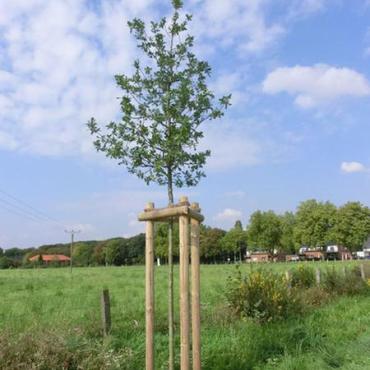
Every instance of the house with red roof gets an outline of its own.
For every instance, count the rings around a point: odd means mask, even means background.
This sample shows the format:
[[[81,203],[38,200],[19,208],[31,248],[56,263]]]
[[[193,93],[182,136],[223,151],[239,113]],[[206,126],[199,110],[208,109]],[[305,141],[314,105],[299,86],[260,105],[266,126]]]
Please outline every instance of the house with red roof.
[[[70,257],[64,255],[58,254],[39,254],[29,258],[29,261],[34,262],[43,262],[47,264],[49,263],[58,262],[64,264],[68,264],[70,260]]]

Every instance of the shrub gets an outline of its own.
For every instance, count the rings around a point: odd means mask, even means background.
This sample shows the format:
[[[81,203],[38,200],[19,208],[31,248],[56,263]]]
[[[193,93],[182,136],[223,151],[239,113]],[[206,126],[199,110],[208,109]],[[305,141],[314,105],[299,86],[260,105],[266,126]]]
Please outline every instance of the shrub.
[[[337,293],[340,291],[341,285],[341,279],[342,277],[337,270],[333,267],[325,270],[325,271],[322,275],[322,282],[323,288],[327,291],[331,293]]]
[[[1,357],[0,369],[15,369],[20,370],[37,369],[74,370],[78,369],[101,370],[111,370],[126,369],[133,356],[132,351],[128,348],[120,348],[115,350],[109,341],[102,345],[97,341],[84,337],[69,333],[59,333],[54,331],[34,332],[28,331],[17,336],[6,333],[0,333],[0,359]]]
[[[313,268],[309,266],[301,265],[300,266],[292,271],[291,276],[291,281],[292,287],[305,288],[309,288],[314,286],[316,281],[315,278],[315,272]]]
[[[242,275],[239,269],[234,277],[229,277],[228,282],[228,290],[226,294],[228,303],[233,310],[239,315],[247,317],[251,317],[260,321],[268,321],[281,319],[285,318],[294,313],[301,311],[301,305],[300,300],[293,290],[288,289],[285,277],[281,275],[260,269],[251,272],[245,276]]]
[[[317,307],[322,305],[328,303],[331,297],[330,293],[321,287],[317,286],[316,286],[309,288],[300,290],[299,294],[300,294],[302,305],[308,309],[313,307]]]
[[[335,268],[327,269],[323,275],[323,287],[327,292],[331,294],[344,295],[352,295],[364,293],[368,290],[367,284],[360,278],[359,274],[358,267],[354,268],[346,271],[346,274],[341,273],[337,270]]]
[[[5,257],[0,257],[0,269],[6,269],[14,267],[14,263],[13,260],[4,256]]]

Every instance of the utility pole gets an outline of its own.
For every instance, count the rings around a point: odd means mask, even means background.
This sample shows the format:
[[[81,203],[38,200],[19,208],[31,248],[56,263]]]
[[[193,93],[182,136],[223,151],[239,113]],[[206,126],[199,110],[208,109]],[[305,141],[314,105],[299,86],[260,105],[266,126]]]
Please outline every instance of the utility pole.
[[[72,274],[73,259],[72,261],[73,257],[72,255],[73,253],[74,235],[79,233],[82,231],[80,230],[75,230],[71,229],[73,230],[65,230],[66,233],[71,234],[70,252],[70,271]]]

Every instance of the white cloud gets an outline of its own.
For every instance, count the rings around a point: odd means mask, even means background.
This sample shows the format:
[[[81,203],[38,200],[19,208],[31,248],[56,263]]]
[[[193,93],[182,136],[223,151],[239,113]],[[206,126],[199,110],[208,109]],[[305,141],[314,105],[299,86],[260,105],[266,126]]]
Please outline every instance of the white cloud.
[[[251,0],[247,1],[243,0],[226,1],[222,0],[206,0],[202,2],[198,1],[191,1],[196,7],[194,22],[194,29],[199,37],[205,39],[216,39],[224,46],[235,46],[241,51],[252,53],[256,53],[260,52],[274,44],[285,32],[283,25],[277,22],[268,22],[266,15],[266,8],[272,2],[264,0]],[[190,7],[191,11],[194,8]]]
[[[128,19],[139,16],[145,20],[156,18],[160,10],[159,4],[170,4],[161,0],[145,0],[131,1],[119,0],[90,2],[86,0],[45,1],[41,0],[0,1],[0,31],[3,36],[0,42],[0,120],[1,124],[0,149],[15,150],[49,156],[84,155],[95,158],[90,136],[84,123],[93,115],[102,123],[117,118],[119,110],[116,97],[120,95],[113,80],[113,74],[130,71],[132,61],[139,54],[126,25]],[[194,1],[184,4],[195,14],[192,29],[198,37],[200,48],[228,47],[239,49],[241,55],[260,52],[274,45],[284,32],[283,16],[270,17],[269,7],[274,3],[270,0],[230,1],[217,0]],[[221,129],[210,132],[217,159],[212,159],[211,167],[227,168],[237,160],[244,166],[260,162],[261,143],[234,129]],[[219,94],[233,92],[233,105],[244,104],[249,99],[245,74],[240,72],[220,75],[212,84]],[[221,137],[225,134],[229,145]]]
[[[229,208],[225,208],[224,210],[217,214],[214,218],[214,220],[219,221],[235,221],[241,218],[242,216],[242,212],[238,210]]]
[[[324,10],[325,7],[329,0],[293,0],[291,3],[290,8],[288,14],[288,18],[293,20],[297,18],[298,17],[305,17],[314,13],[320,12],[320,11]]]
[[[6,149],[13,150],[18,148],[19,144],[12,136],[5,132],[1,132],[0,130],[0,147],[2,147]],[[1,104],[1,100],[0,102]]]
[[[239,119],[231,119],[230,121],[212,122],[207,123],[203,128],[204,134],[200,147],[202,150],[207,149],[211,149],[211,156],[207,160],[206,170],[214,172],[219,172],[231,170],[238,168],[239,170],[260,165],[266,163],[279,162],[288,157],[291,158],[292,152],[302,138],[297,135],[292,134],[287,134],[275,113],[272,115],[268,114],[263,119],[259,117],[254,117]]]
[[[116,98],[119,94],[114,83],[113,74],[128,71],[137,51],[127,28],[126,21],[139,13],[144,19],[157,13],[151,6],[154,0],[143,0],[132,2],[117,0],[98,3],[93,7],[90,2],[83,0],[72,0],[47,2],[39,0],[16,0],[9,2],[0,2],[0,31],[3,36],[0,42],[0,118],[2,133],[12,137],[13,145],[0,138],[0,148],[13,149],[45,155],[65,155],[85,153],[92,150],[92,145],[85,145],[91,141],[85,124],[92,115],[105,122],[115,117],[119,109]]]
[[[231,94],[232,96],[231,103],[233,107],[240,104],[246,104],[248,101],[248,85],[246,81],[246,73],[236,72],[221,74],[210,84],[210,88],[215,92],[216,96],[221,96]]]
[[[335,99],[348,96],[357,97],[369,96],[370,92],[370,86],[368,81],[365,76],[354,70],[345,67],[339,68],[323,64],[317,64],[313,66],[280,67],[269,73],[263,82],[262,88],[265,93],[271,94],[275,94],[284,92],[289,94],[295,96],[295,103],[302,108],[310,108],[325,103],[329,102]]]
[[[261,162],[262,158],[262,148],[259,140],[251,135],[248,129],[248,124],[244,124],[235,122],[233,123],[220,123],[208,125],[205,130],[205,137],[202,144],[203,147],[211,150],[211,156],[208,160],[207,165],[209,169],[220,171],[238,166],[252,166]]]
[[[354,162],[342,162],[341,165],[341,170],[346,173],[366,172],[370,171],[362,164],[363,163],[353,161]]]

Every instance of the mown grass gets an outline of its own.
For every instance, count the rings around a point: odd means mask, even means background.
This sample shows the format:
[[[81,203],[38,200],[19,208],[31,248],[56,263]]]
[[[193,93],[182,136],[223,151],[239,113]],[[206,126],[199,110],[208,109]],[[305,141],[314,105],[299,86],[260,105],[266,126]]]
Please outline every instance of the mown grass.
[[[86,268],[75,269],[71,275],[68,269],[41,269],[0,271],[0,369],[144,369],[145,338],[144,333],[144,270],[142,266],[134,267]],[[234,272],[235,267],[231,265],[202,266],[201,292],[202,296],[202,354],[203,369],[331,369],[335,368],[350,369],[370,369],[370,296],[362,296],[337,299],[305,316],[276,323],[259,324],[249,320],[240,320],[231,315],[226,306],[225,294],[227,277]],[[167,268],[163,266],[156,269],[156,369],[165,369],[167,358]],[[112,319],[112,334],[104,340],[101,336],[100,317],[100,296],[102,288],[109,288],[111,297]],[[299,264],[268,264],[263,268],[281,271],[296,268]],[[345,263],[309,263],[324,269],[329,265],[341,269]],[[242,265],[241,270],[248,270],[251,266]],[[179,283],[176,269],[175,286]],[[178,312],[178,300],[176,296],[176,312]],[[370,277],[370,266],[366,267]],[[178,333],[178,320],[175,327]]]

